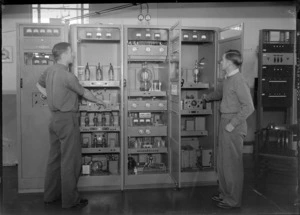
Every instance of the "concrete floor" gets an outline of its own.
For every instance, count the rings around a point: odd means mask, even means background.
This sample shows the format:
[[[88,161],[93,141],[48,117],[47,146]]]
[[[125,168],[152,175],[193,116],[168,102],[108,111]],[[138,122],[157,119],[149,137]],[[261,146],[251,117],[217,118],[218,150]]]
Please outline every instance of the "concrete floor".
[[[89,203],[86,207],[79,209],[66,210],[61,208],[60,204],[52,205],[43,205],[43,193],[18,194],[17,189],[17,167],[4,167],[3,171],[4,181],[3,179],[4,189],[3,191],[4,199],[2,210],[2,215],[55,215],[80,214],[115,215],[123,214],[126,215],[161,215],[163,214],[172,215],[216,214],[282,214],[299,214],[299,208],[293,204],[297,198],[296,191],[296,185],[288,179],[280,179],[280,183],[276,182],[269,183],[264,189],[259,192],[254,189],[253,180],[253,171],[251,163],[252,159],[248,157],[245,167],[245,182],[243,196],[243,204],[241,208],[237,209],[221,209],[215,206],[210,198],[217,190],[217,186],[194,187],[184,188],[179,190],[171,189],[149,189],[137,190],[115,191],[87,192],[82,192],[82,196],[89,199]],[[272,178],[278,178],[275,174]],[[283,180],[286,182],[282,185]]]

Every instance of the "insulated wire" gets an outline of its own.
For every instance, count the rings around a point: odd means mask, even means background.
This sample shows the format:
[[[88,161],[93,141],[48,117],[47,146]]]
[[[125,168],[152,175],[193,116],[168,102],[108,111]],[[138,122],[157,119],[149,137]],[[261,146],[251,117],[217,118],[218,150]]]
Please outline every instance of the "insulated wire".
[[[67,19],[64,19],[64,21],[69,21],[78,19],[92,16],[99,15],[115,11],[123,9],[134,6],[138,5],[139,3],[134,4],[132,3],[130,4],[128,4],[115,7],[107,9],[105,9],[101,11],[97,11],[92,13],[86,14],[79,16]]]

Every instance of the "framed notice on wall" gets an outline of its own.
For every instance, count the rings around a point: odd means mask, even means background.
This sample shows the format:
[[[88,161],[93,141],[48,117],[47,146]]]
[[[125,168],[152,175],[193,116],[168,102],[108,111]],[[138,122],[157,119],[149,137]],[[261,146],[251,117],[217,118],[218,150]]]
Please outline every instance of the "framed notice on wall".
[[[13,62],[13,47],[11,46],[3,46],[2,49],[2,63],[8,63]]]

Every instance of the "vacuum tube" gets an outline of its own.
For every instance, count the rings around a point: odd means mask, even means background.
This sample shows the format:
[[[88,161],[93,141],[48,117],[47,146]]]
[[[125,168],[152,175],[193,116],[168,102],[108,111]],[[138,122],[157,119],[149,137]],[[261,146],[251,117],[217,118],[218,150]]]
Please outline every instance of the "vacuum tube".
[[[152,79],[152,75],[151,70],[150,70],[146,67],[146,63],[144,63],[142,68],[140,72],[139,71],[140,86],[140,90],[143,91],[149,91],[151,87],[151,83],[150,80]]]

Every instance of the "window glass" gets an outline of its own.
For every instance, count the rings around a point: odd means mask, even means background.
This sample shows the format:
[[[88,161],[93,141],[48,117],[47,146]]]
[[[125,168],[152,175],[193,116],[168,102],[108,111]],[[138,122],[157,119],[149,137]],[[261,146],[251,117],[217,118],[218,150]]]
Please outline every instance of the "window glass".
[[[38,23],[38,10],[37,9],[33,9],[32,12],[32,22],[34,23]]]
[[[83,20],[83,24],[88,24],[89,22],[89,17],[84,17]],[[89,10],[84,10],[83,14],[84,12],[84,15],[89,13]]]
[[[71,18],[78,17],[78,19],[70,20],[70,24],[79,24],[83,23],[88,24],[89,22],[89,18],[81,18],[82,12],[82,10],[84,14],[88,14],[89,12],[88,7],[89,9],[89,4],[43,4],[39,5],[37,4],[33,4],[32,7],[32,22],[35,23],[50,23],[50,18],[57,19],[61,19],[62,21],[63,22]]]

